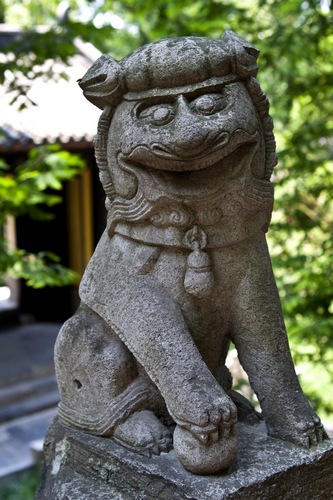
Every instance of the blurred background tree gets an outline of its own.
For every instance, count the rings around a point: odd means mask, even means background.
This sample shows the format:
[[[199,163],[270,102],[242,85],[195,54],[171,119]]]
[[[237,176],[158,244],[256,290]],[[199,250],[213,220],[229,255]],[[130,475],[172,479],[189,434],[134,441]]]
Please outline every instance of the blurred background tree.
[[[24,279],[29,287],[42,288],[46,286],[63,286],[71,284],[77,281],[80,277],[74,271],[61,265],[59,257],[53,253],[43,251],[36,253],[32,253],[20,248],[16,248],[9,244],[6,235],[6,223],[8,223],[8,217],[17,217],[23,215],[27,215],[34,219],[47,221],[53,218],[52,207],[62,201],[61,193],[63,182],[74,178],[84,166],[84,161],[77,155],[65,151],[61,151],[59,145],[49,145],[31,149],[28,154],[28,159],[13,170],[0,158],[0,284],[5,283],[7,274],[16,279]]]
[[[333,26],[332,5],[330,0],[232,0],[184,0],[180,2],[169,0],[93,0],[73,0],[59,5],[56,0],[0,0],[0,17],[3,22],[19,24],[31,31],[30,46],[26,43],[13,49],[15,56],[0,69],[0,79],[10,63],[12,70],[27,71],[32,79],[38,62],[50,57],[65,60],[75,51],[72,41],[76,36],[93,44],[102,51],[121,58],[142,44],[170,36],[193,35],[219,38],[226,29],[231,29],[261,49],[259,79],[271,103],[271,114],[274,120],[280,162],[275,171],[276,198],[275,209],[269,235],[269,242],[294,358],[304,389],[323,417],[327,417],[333,410],[333,298],[332,280],[333,254],[332,250],[333,216],[331,195],[333,184],[333,57]],[[46,24],[49,29],[37,37],[32,28],[39,24]],[[32,50],[34,58],[27,58],[27,53]]]

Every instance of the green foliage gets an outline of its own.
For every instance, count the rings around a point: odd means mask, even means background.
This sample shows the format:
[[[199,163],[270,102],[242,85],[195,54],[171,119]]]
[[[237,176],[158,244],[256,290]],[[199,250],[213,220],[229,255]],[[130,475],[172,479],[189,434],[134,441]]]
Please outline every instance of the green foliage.
[[[48,219],[53,215],[40,206],[45,205],[49,207],[61,202],[61,196],[54,191],[61,191],[63,182],[72,178],[79,173],[84,166],[83,160],[77,155],[72,154],[66,151],[61,151],[58,145],[43,146],[45,147],[34,148],[29,151],[28,158],[25,162],[18,166],[13,172],[9,170],[9,166],[5,164],[3,160],[0,166],[1,175],[0,180],[0,224],[3,225],[7,214],[17,216],[27,214],[36,219]]]
[[[298,367],[302,384],[312,400],[327,413],[332,412],[333,381],[333,292],[331,279],[333,274],[333,203],[331,195],[333,188],[333,162],[326,161],[312,170],[304,168],[303,174],[298,177],[293,176],[283,179],[276,187],[276,206],[270,232],[272,258],[284,310],[287,328],[292,345],[295,363]],[[325,390],[320,392],[320,384],[325,385]]]
[[[34,467],[34,468],[20,475],[17,480],[13,480],[1,488],[0,489],[0,498],[3,500],[33,500],[37,489],[40,482],[41,473],[39,465]]]
[[[333,48],[333,35],[332,14],[321,9],[322,2],[288,2],[268,4],[262,1],[261,5],[267,20],[267,32],[261,61],[263,68],[261,75],[264,87],[270,95],[278,145],[280,163],[276,170],[275,209],[269,234],[272,258],[283,307],[294,358],[302,384],[313,403],[324,413],[329,414],[333,409],[333,290],[332,286],[333,260],[333,204],[332,200],[333,180],[333,119],[333,63],[331,55]],[[278,83],[272,86],[273,78]]]
[[[331,194],[333,186],[333,34],[332,3],[328,0],[288,0],[284,1],[262,0],[185,0],[181,2],[161,0],[148,0],[142,3],[135,0],[71,1],[72,9],[70,20],[60,23],[55,20],[56,0],[50,2],[27,0],[22,4],[17,0],[2,0],[7,21],[13,22],[14,18],[23,25],[32,27],[43,18],[51,28],[53,40],[59,40],[56,50],[59,56],[66,58],[70,52],[70,40],[77,36],[93,43],[104,52],[109,52],[120,59],[141,44],[170,36],[195,35],[219,38],[227,28],[233,30],[261,49],[259,79],[271,102],[271,113],[274,119],[280,163],[275,172],[276,196],[275,210],[269,234],[269,241],[294,357],[303,384],[316,405],[324,411],[332,413],[333,347],[332,245],[333,223]],[[48,44],[43,54],[38,46],[34,46],[35,53],[44,58],[53,47]]]
[[[4,161],[0,161],[0,228],[5,228],[6,218],[10,215],[16,217],[23,215],[27,215],[34,219],[45,220],[50,220],[53,216],[52,212],[46,208],[54,206],[62,200],[60,193],[64,181],[69,180],[79,173],[84,166],[83,160],[78,156],[65,151],[61,151],[58,145],[47,146],[31,149],[27,160],[12,171]],[[75,282],[77,278],[77,274],[61,265],[57,256],[49,252],[30,253],[22,249],[11,249],[5,238],[5,231],[1,230],[0,235],[0,281],[4,281],[5,275],[8,274],[17,279],[21,278],[25,280],[30,287],[41,288],[45,286],[63,286]]]
[[[9,251],[0,241],[0,249],[2,253],[0,261],[0,267],[3,274],[3,280],[6,273],[17,279],[24,279],[28,286],[35,288],[43,288],[47,286],[63,286],[71,284],[77,281],[78,277],[77,273],[61,265],[59,257],[50,252],[39,252],[36,254],[30,253],[20,249]]]

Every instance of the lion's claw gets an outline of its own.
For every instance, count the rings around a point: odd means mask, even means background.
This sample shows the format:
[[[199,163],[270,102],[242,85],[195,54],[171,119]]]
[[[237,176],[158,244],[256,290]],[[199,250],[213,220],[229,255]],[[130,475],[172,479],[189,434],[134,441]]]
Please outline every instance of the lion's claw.
[[[196,406],[196,411],[189,412],[191,416],[191,420],[180,419],[173,415],[174,419],[178,425],[190,431],[198,440],[200,442],[204,444],[216,443],[221,437],[228,438],[232,432],[233,428],[237,421],[237,411],[235,406],[228,396],[223,393],[221,394],[219,387],[219,395],[211,402],[206,403],[208,408],[200,413],[198,415],[198,406],[200,410],[200,404]]]
[[[291,419],[291,423],[286,420],[285,426],[282,429],[281,426],[277,427],[269,432],[272,436],[289,441],[297,445],[307,448],[318,445],[324,440],[329,438],[318,416],[314,414],[312,410],[307,415],[308,420],[299,421],[295,426]],[[301,416],[304,420],[305,412]],[[293,414],[293,419],[296,417]]]
[[[196,436],[199,440],[201,442],[204,444],[207,444],[209,439],[209,435],[206,434],[196,433]]]

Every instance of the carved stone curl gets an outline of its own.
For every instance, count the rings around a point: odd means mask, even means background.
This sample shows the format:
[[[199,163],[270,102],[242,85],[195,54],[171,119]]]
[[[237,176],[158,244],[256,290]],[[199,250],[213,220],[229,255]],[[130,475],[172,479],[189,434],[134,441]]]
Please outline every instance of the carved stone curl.
[[[220,40],[192,37],[180,37],[146,45],[119,62],[108,56],[102,56],[79,82],[85,97],[103,110],[96,140],[96,156],[107,199],[107,227],[85,272],[80,287],[81,305],[76,315],[63,326],[56,343],[56,368],[61,397],[59,415],[62,422],[93,434],[110,437],[124,446],[145,454],[168,452],[174,446],[178,458],[187,469],[197,474],[218,473],[231,465],[237,452],[236,422],[244,404],[232,390],[225,359],[231,341],[235,344],[242,364],[259,399],[269,434],[305,446],[316,444],[326,437],[320,421],[303,395],[294,370],[265,239],[273,203],[273,188],[269,179],[276,161],[272,122],[268,114],[268,102],[255,78],[257,71],[257,49],[233,33],[227,31]]]

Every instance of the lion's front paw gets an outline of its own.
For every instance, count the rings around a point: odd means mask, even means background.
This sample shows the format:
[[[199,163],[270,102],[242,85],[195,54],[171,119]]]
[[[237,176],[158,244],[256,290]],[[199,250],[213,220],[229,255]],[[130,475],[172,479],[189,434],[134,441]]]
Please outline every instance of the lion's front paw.
[[[320,444],[323,440],[329,438],[319,418],[315,414],[312,419],[308,419],[295,425],[295,430],[290,441],[294,442],[294,443],[307,448],[313,445]]]
[[[269,434],[274,437],[289,441],[297,445],[308,448],[311,446],[320,444],[323,440],[329,438],[318,416],[314,413],[312,409],[309,410],[301,412],[298,415],[292,414],[288,419],[287,415],[283,426],[281,425],[272,427],[268,426]]]
[[[178,425],[190,431],[201,443],[206,444],[214,443],[223,438],[227,439],[233,431],[237,420],[237,411],[236,407],[232,401],[216,383],[212,384],[208,384],[202,383],[198,389],[198,386],[188,391],[184,397],[182,402],[182,406],[177,412],[173,411],[173,417]]]
[[[210,381],[207,377],[206,381],[201,379],[199,385],[197,378],[189,391],[184,393],[183,404],[175,418],[177,425],[174,434],[174,447],[178,458],[186,469],[197,474],[209,474],[221,472],[230,466],[235,458],[237,450],[237,438],[236,431],[237,411],[234,404],[215,381]]]
[[[216,442],[221,438],[228,438],[232,432],[237,421],[237,411],[235,406],[228,397],[218,398],[212,402],[210,406],[200,415],[205,415],[206,423],[199,425],[197,423],[185,422],[177,422],[183,427],[187,429],[201,442],[208,445]],[[198,421],[201,423],[203,419],[199,418]]]

